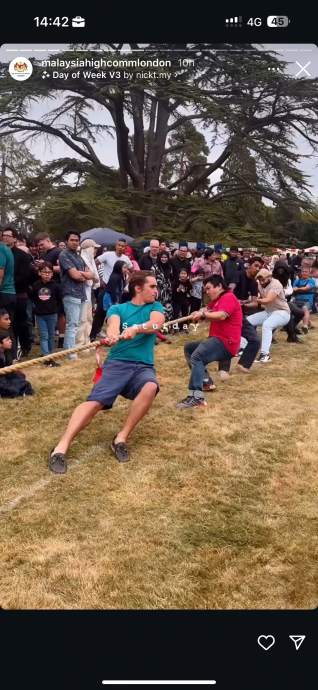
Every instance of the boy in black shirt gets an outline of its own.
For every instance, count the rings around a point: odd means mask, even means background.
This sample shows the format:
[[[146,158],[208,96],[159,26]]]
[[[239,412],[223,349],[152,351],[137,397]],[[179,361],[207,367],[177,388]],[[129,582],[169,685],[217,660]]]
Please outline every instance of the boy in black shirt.
[[[53,280],[53,267],[51,263],[47,262],[43,262],[40,268],[39,273],[40,280],[36,281],[33,286],[33,299],[35,307],[35,313],[38,323],[42,356],[50,355],[54,350],[55,332],[58,314],[62,303],[62,295],[61,286],[58,282]],[[47,366],[54,367],[61,366],[57,363],[52,361],[44,363]]]

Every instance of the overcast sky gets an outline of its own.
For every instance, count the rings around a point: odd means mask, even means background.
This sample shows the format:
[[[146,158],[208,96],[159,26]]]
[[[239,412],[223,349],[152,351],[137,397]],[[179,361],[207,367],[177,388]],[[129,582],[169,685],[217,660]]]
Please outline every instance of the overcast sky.
[[[308,73],[312,77],[318,77],[318,49],[315,45],[289,44],[271,44],[262,46],[264,50],[272,49],[281,54],[282,58],[289,63],[287,72],[299,78],[309,78]],[[35,57],[42,60],[55,56],[67,49],[67,45],[20,44],[14,45],[5,44],[0,47],[0,62],[8,62],[17,57]],[[63,157],[70,156],[74,157],[78,155],[57,139],[50,147],[42,140],[38,139],[33,145],[31,150],[35,156],[44,162]],[[116,141],[106,134],[93,146],[102,163],[112,167],[118,167]],[[312,157],[302,160],[301,168],[311,176],[310,182],[313,186],[312,191],[314,197],[318,198],[318,177],[317,158],[311,155],[311,151],[306,142],[299,139],[299,151]],[[55,102],[48,100],[33,104],[29,115],[38,120],[50,110],[59,105],[60,99],[56,98]],[[109,125],[113,125],[110,115],[105,109],[96,107],[94,112],[89,115],[93,122]],[[224,146],[214,146],[209,161],[216,160]],[[211,138],[207,130],[202,130],[209,146]],[[214,182],[220,178],[220,173],[216,172],[210,179]],[[132,124],[126,118],[127,125]],[[306,71],[301,69],[306,66]]]

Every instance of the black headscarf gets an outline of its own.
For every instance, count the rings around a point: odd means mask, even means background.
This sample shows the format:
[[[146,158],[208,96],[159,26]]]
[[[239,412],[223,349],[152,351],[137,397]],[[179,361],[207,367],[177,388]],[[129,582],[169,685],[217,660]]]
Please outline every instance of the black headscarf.
[[[170,261],[169,252],[166,250],[162,250],[164,251],[159,252],[157,259],[157,263],[160,268],[163,272],[166,278],[168,278],[171,274],[171,265]],[[168,260],[165,264],[161,260],[163,255],[167,256]]]

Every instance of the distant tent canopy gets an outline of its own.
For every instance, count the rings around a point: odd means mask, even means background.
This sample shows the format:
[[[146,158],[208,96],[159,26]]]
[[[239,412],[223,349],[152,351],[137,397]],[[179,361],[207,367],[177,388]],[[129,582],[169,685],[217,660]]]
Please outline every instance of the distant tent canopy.
[[[131,237],[108,228],[94,228],[94,229],[81,233],[81,241],[88,239],[92,239],[103,247],[104,246],[114,246],[119,239],[125,239],[129,245],[135,240]]]
[[[318,253],[318,246],[313,246],[304,250],[306,251],[304,252],[313,253]]]

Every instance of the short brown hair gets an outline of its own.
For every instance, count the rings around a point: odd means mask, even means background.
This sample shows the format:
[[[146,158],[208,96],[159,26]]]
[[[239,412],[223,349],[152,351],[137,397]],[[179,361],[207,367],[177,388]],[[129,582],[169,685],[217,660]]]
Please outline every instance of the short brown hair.
[[[48,233],[44,232],[40,232],[42,233],[37,234],[35,238],[35,242],[37,243],[43,240],[49,239],[49,240],[51,239]]]
[[[146,282],[148,277],[154,277],[153,272],[144,270],[134,271],[131,275],[129,281],[129,293],[131,297],[134,297],[136,293],[136,287],[143,287]]]

